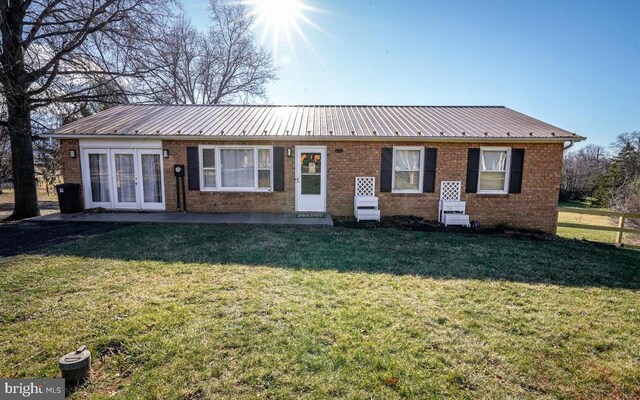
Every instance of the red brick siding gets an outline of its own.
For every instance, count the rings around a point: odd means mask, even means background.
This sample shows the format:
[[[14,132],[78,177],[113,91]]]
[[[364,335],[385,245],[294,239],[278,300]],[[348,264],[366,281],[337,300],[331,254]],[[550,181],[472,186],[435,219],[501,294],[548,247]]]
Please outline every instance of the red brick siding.
[[[515,143],[512,147],[526,149],[522,188],[522,193],[496,196],[463,193],[462,200],[466,201],[468,214],[483,225],[504,224],[520,228],[553,231],[557,220],[557,205],[562,159],[562,144],[547,144]],[[417,144],[402,142],[327,142],[323,143],[295,142],[246,141],[233,144],[276,145],[294,149],[296,145],[327,144],[327,211],[334,215],[352,215],[356,176],[375,176],[379,190],[381,148]],[[462,180],[463,189],[466,183],[467,151],[469,147],[482,147],[480,143],[422,143],[427,147],[438,147],[438,155],[435,193],[413,194],[378,193],[382,215],[418,215],[433,220],[437,219],[440,180]],[[189,211],[198,212],[295,212],[295,192],[294,179],[295,157],[285,157],[285,191],[269,193],[230,193],[187,191],[187,203]],[[169,149],[171,155],[165,162],[167,211],[175,211],[175,180],[172,170],[174,164],[186,164],[186,147],[201,144],[229,144],[213,141],[163,141],[163,148]]]
[[[460,180],[464,189],[466,182],[467,150],[472,147],[482,147],[479,143],[355,142],[237,141],[232,144],[271,145],[294,149],[296,145],[327,145],[327,211],[335,216],[352,215],[356,176],[375,176],[382,215],[416,215],[433,220],[437,219],[440,180]],[[498,144],[526,150],[521,193],[495,196],[462,193],[462,200],[467,202],[467,213],[482,225],[506,224],[515,227],[553,232],[557,221],[557,205],[563,152],[561,143],[544,144],[528,143]],[[435,193],[409,194],[379,193],[381,148],[395,145],[435,147],[438,151]],[[265,193],[203,192],[186,190],[188,212],[295,212],[295,194],[294,177],[295,157],[285,156],[285,191]],[[176,191],[173,164],[186,164],[186,147],[202,144],[231,144],[227,141],[163,141],[163,148],[169,150],[170,156],[164,160],[166,211],[176,211]],[[68,159],[68,150],[74,146],[78,150],[78,143],[74,140],[62,140],[64,181],[81,183],[79,153],[76,159]]]
[[[80,162],[80,152],[78,139],[61,139],[60,143],[63,179],[65,183],[77,183],[82,184],[82,180]],[[76,158],[72,158],[68,155],[72,149],[76,151]]]

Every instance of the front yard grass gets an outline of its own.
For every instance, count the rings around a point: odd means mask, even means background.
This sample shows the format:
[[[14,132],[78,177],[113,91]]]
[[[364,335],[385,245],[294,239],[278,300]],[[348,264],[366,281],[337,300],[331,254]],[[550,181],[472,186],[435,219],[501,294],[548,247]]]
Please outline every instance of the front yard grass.
[[[521,240],[498,236],[415,232],[390,229],[361,229],[194,225],[140,225],[58,246],[45,252],[18,257],[0,263],[0,377],[56,377],[58,356],[86,343],[94,354],[92,382],[76,389],[70,398],[156,398],[160,399],[259,398],[351,398],[355,399],[430,398],[638,398],[640,394],[640,252],[566,240]]]

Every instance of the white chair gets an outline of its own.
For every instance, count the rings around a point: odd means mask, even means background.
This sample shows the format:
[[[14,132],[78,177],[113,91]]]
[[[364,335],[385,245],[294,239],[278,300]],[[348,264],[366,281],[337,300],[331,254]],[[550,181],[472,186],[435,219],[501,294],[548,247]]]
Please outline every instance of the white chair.
[[[451,225],[455,225],[470,226],[470,222],[469,217],[466,213],[466,202],[460,201],[461,185],[461,181],[442,181],[441,184],[438,217],[438,221],[446,226]]]
[[[355,177],[354,213],[357,221],[366,220],[371,220],[380,221],[380,211],[378,208],[378,197],[375,196],[375,177]]]

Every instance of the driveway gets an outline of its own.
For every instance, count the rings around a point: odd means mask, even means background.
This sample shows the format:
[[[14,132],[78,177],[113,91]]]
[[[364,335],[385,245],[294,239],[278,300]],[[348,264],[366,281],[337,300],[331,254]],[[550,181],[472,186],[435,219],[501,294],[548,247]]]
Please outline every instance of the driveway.
[[[50,246],[56,244],[79,239],[86,236],[98,234],[115,230],[122,228],[129,224],[103,223],[44,223],[24,222],[0,223],[0,258],[10,257]]]

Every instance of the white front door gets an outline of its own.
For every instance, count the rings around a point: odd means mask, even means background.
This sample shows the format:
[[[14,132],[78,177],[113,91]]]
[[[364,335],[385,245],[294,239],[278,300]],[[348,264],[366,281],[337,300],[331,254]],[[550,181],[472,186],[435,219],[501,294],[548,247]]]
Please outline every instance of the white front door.
[[[296,211],[301,212],[326,212],[326,172],[327,164],[325,146],[306,146],[304,147],[296,147]]]
[[[87,148],[82,150],[82,166],[85,202],[86,209],[99,207],[117,209],[165,210],[164,198],[162,156],[162,149],[155,149]]]

